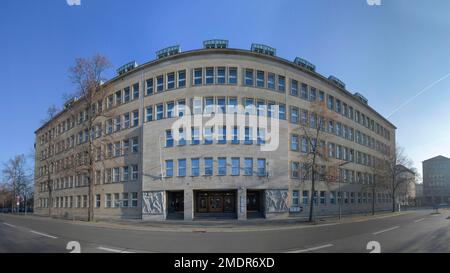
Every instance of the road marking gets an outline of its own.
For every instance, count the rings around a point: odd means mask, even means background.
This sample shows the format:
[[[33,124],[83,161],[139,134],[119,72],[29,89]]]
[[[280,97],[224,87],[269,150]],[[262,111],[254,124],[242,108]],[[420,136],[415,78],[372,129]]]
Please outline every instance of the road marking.
[[[324,245],[311,248],[298,250],[293,251],[289,251],[285,253],[301,253],[313,251],[334,246],[333,244],[328,244]]]
[[[16,226],[11,224],[6,223],[2,223],[5,225],[13,228],[16,228]]]
[[[111,248],[101,247],[96,248],[100,250],[107,251],[117,253],[136,253],[134,252],[133,252],[121,250]]]
[[[32,230],[30,230],[30,232],[38,235],[54,239],[57,239],[57,237],[53,236],[43,233]]]
[[[376,232],[373,233],[373,235],[377,235],[382,233],[394,230],[398,228],[399,228],[399,226],[395,226],[395,227],[390,228]]]
[[[413,222],[417,223],[420,222],[426,219],[424,218],[420,218],[422,219],[418,219]]]

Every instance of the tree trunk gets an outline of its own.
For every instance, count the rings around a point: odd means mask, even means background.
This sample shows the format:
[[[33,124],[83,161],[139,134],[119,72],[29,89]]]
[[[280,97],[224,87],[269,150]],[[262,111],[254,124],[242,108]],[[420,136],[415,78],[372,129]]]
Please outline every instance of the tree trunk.
[[[314,201],[315,193],[315,164],[316,156],[314,153],[312,166],[311,171],[312,169],[311,189],[311,196],[310,205],[309,218],[309,222],[312,222],[313,220]]]
[[[375,185],[373,185],[372,190],[372,215],[375,215],[375,195],[376,191],[375,189]]]

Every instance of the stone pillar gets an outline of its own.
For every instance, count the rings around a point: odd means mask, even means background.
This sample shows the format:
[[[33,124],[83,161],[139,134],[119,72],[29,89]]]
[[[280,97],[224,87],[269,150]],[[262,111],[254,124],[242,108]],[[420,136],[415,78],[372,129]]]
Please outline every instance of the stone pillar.
[[[247,201],[246,203],[247,197],[247,189],[242,187],[238,189],[237,199],[237,212],[238,220],[247,220]]]
[[[193,191],[191,190],[184,190],[184,220],[188,221],[192,221],[193,220],[194,212],[194,202]]]

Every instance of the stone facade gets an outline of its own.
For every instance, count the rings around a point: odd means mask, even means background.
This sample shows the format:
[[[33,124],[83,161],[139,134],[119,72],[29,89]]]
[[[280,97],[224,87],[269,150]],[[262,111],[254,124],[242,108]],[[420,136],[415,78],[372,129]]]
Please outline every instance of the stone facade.
[[[442,156],[439,156],[423,161],[423,189],[424,205],[430,206],[433,205],[445,204],[450,204],[450,159]]]
[[[242,220],[253,217],[272,219],[308,216],[309,201],[312,197],[310,177],[300,175],[295,166],[303,160],[301,136],[311,131],[312,122],[312,99],[320,101],[322,92],[325,106],[332,99],[333,125],[322,133],[329,160],[318,160],[325,168],[347,162],[340,178],[316,180],[315,214],[319,215],[338,214],[338,204],[341,199],[343,213],[367,212],[372,208],[371,200],[375,197],[377,210],[389,210],[391,206],[388,193],[380,188],[372,198],[369,188],[373,178],[371,162],[392,152],[395,147],[395,127],[359,98],[315,72],[305,69],[294,63],[277,57],[236,49],[202,49],[174,55],[150,62],[114,78],[102,85],[105,96],[103,109],[107,109],[111,94],[115,105],[119,90],[121,103],[105,112],[114,112],[112,119],[120,117],[120,128],[107,136],[109,119],[101,119],[103,135],[98,140],[107,139],[102,147],[107,151],[109,142],[113,145],[113,155],[102,158],[94,164],[100,176],[94,178],[94,215],[98,218],[141,218],[145,220],[164,220],[173,217],[188,220],[204,217],[227,217]],[[276,149],[265,152],[255,139],[250,143],[232,141],[232,128],[226,128],[227,139],[224,143],[214,139],[211,144],[193,144],[189,138],[186,143],[171,142],[168,133],[178,119],[181,106],[195,112],[197,97],[203,102],[202,110],[206,110],[210,97],[219,108],[220,102],[235,99],[242,106],[251,98],[255,104],[284,106],[284,115],[280,109],[278,143]],[[56,216],[82,218],[87,216],[87,187],[73,166],[47,175],[48,149],[51,143],[48,135],[53,135],[53,143],[68,139],[73,136],[77,139],[83,123],[60,130],[61,123],[82,111],[75,103],[36,131],[36,194],[35,213],[48,214],[50,203],[44,182],[50,177],[54,186],[52,214]],[[52,155],[62,160],[76,153],[77,145],[84,145],[75,143]],[[298,121],[293,118],[295,109],[299,110]],[[249,74],[250,69],[254,74],[250,85]],[[261,87],[257,75],[264,76]],[[299,137],[297,147],[293,141],[295,135]],[[116,142],[120,147],[120,152],[115,153]],[[302,117],[302,110],[306,111],[306,122]],[[138,111],[136,125],[133,114]],[[127,88],[130,101],[125,100]],[[299,86],[293,91],[294,80]],[[134,95],[135,86],[139,93]],[[240,130],[250,125],[246,123]],[[340,131],[334,131],[339,125]],[[339,200],[339,188],[342,193]],[[348,130],[342,133],[344,127]]]

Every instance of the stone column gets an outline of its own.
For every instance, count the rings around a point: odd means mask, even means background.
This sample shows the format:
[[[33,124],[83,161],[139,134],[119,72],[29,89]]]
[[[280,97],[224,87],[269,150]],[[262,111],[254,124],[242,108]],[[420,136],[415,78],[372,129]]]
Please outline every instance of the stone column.
[[[238,207],[237,208],[237,212],[238,220],[247,220],[247,201],[246,203],[247,195],[247,189],[243,187],[242,187],[238,189],[237,200],[238,198],[237,203]]]
[[[192,221],[193,220],[194,212],[194,202],[193,191],[191,190],[184,190],[184,220],[188,221]]]

